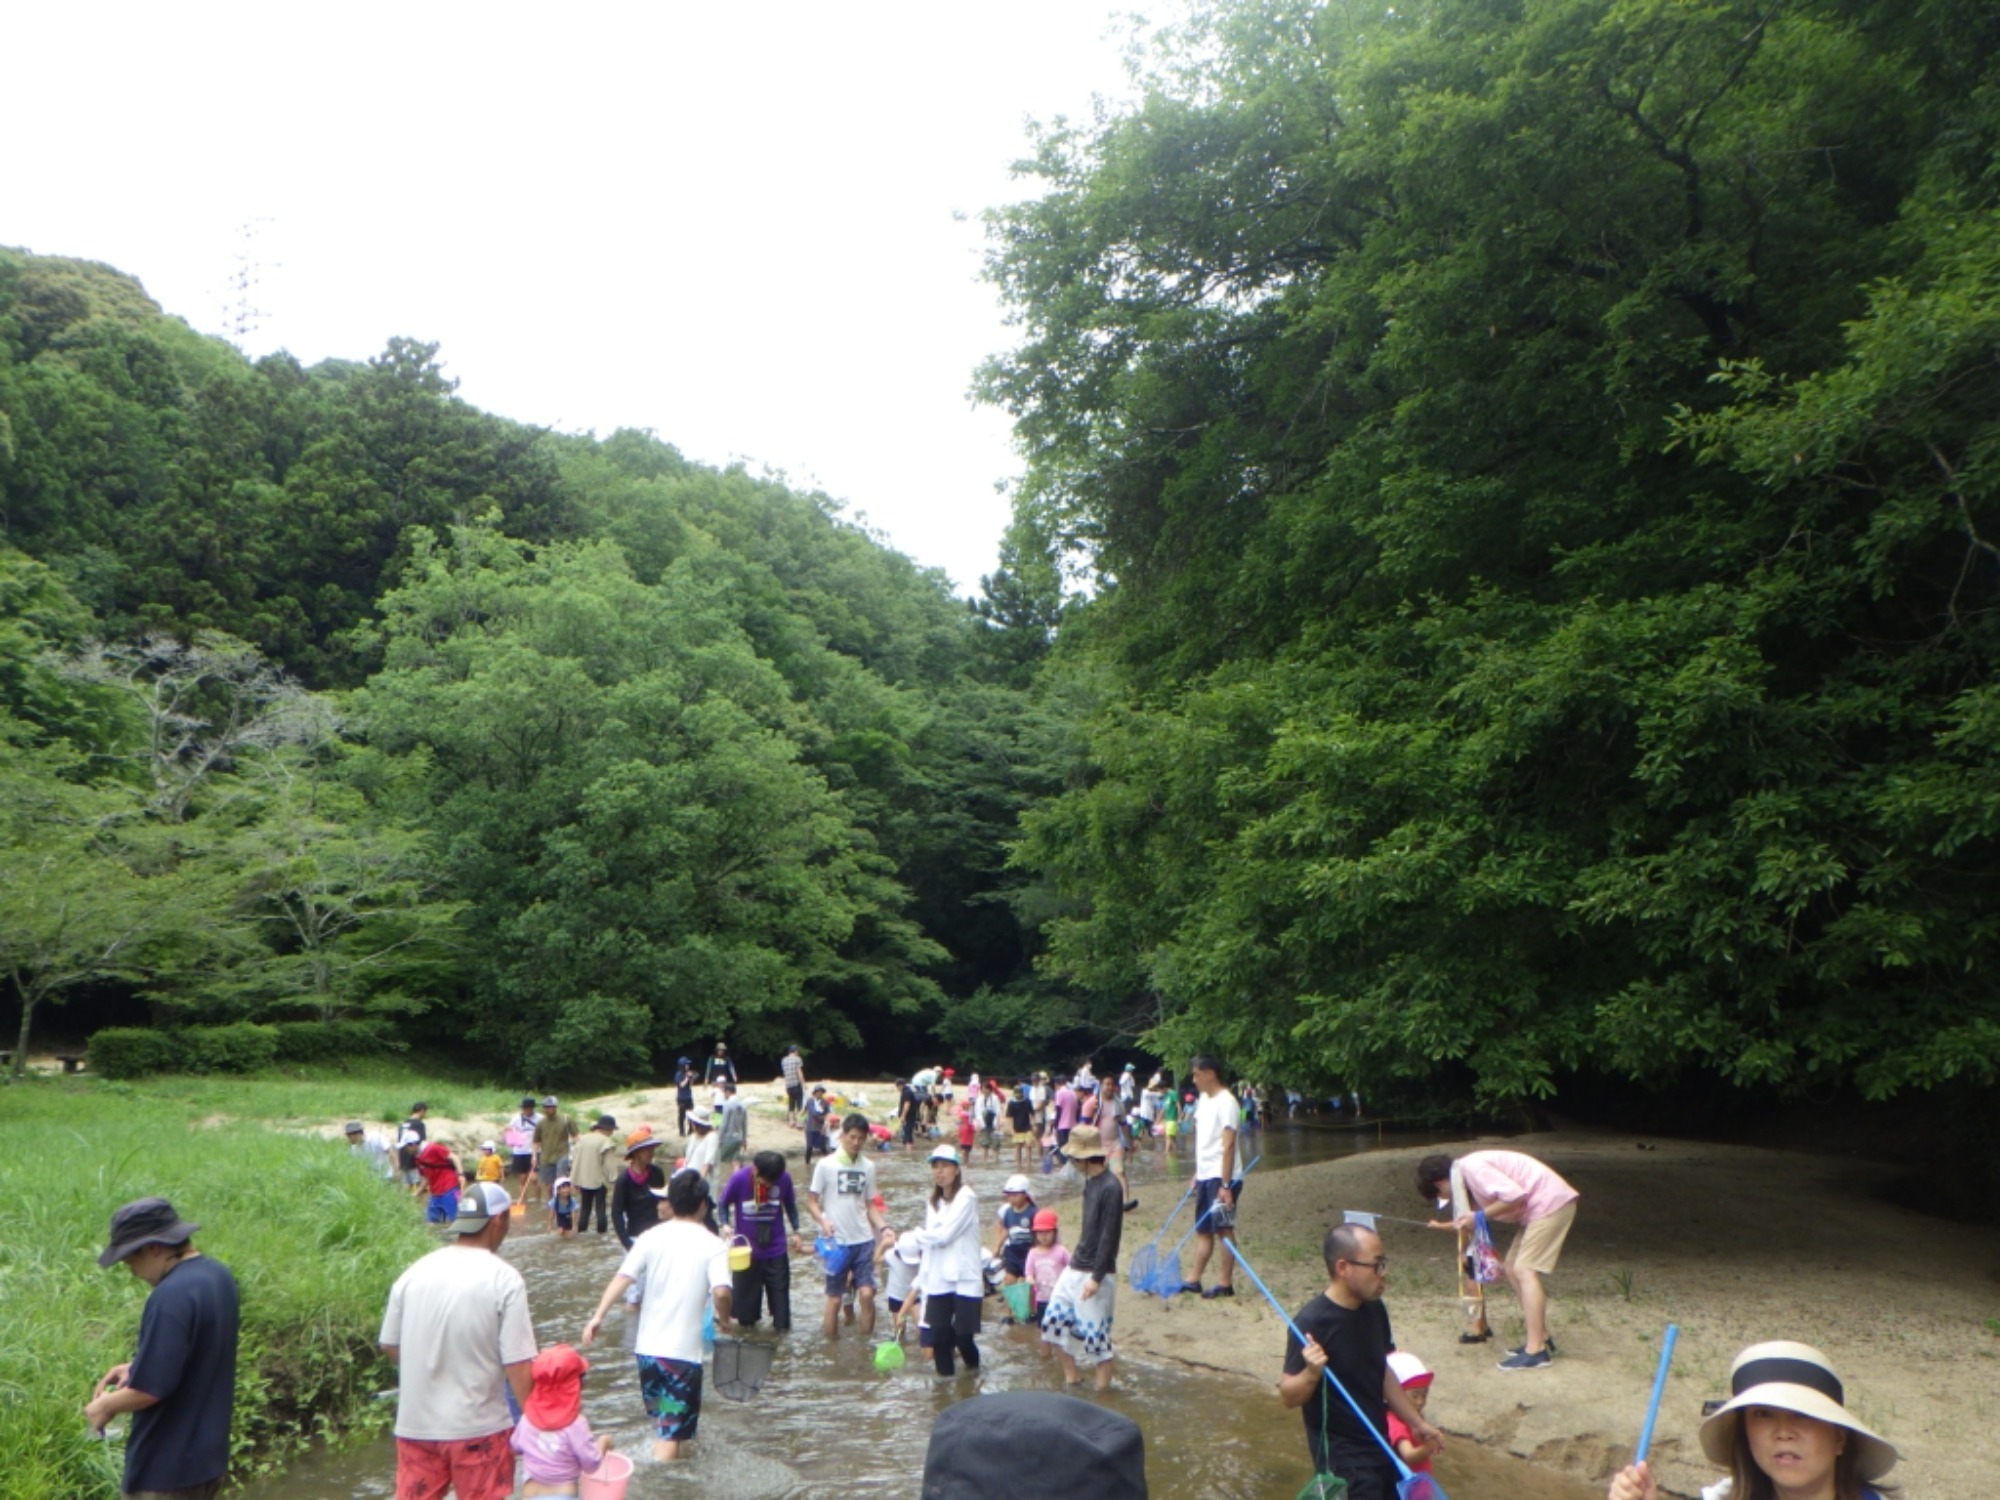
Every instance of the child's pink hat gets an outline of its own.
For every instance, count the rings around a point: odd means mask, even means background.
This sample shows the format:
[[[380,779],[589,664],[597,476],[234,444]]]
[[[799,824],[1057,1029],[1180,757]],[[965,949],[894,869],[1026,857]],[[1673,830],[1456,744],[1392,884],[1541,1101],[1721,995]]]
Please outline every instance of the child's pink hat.
[[[1404,1389],[1419,1389],[1428,1388],[1434,1380],[1434,1374],[1426,1368],[1418,1357],[1405,1351],[1398,1350],[1390,1353],[1388,1357],[1389,1368]]]

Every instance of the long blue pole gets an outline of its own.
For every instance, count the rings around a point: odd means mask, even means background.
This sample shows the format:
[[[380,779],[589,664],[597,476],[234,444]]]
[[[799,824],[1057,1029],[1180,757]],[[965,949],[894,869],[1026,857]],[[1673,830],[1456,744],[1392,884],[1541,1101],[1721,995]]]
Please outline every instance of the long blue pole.
[[[1678,1335],[1678,1324],[1669,1324],[1666,1330],[1651,1396],[1634,1462],[1642,1462],[1647,1458]]]

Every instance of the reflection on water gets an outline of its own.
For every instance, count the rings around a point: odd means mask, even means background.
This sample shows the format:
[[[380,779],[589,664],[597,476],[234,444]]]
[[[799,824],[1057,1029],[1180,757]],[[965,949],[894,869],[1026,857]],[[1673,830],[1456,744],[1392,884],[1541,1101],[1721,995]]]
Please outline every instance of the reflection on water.
[[[918,1358],[912,1334],[907,1368],[886,1376],[873,1370],[870,1346],[847,1328],[831,1351],[817,1331],[822,1300],[813,1262],[794,1261],[794,1332],[781,1339],[773,1373],[756,1399],[740,1405],[707,1394],[693,1459],[670,1467],[641,1461],[628,1492],[633,1498],[701,1494],[714,1500],[787,1500],[838,1495],[914,1496],[918,1489],[932,1419],[946,1406],[980,1392],[1055,1387],[1061,1378],[1028,1330],[999,1328],[995,1302],[989,1302],[980,1375],[940,1381]],[[1117,1388],[1102,1400],[1140,1423],[1146,1434],[1150,1486],[1157,1500],[1290,1500],[1310,1476],[1299,1417],[1282,1409],[1269,1388],[1171,1365],[1127,1361],[1120,1364]],[[524,1272],[540,1342],[575,1342],[618,1260],[616,1241],[591,1235],[567,1242],[532,1228],[515,1232],[503,1252]],[[386,1437],[353,1450],[309,1456],[279,1479],[244,1490],[249,1500],[394,1496],[394,1442]],[[586,1414],[635,1458],[646,1453],[651,1433],[641,1410],[636,1375],[614,1314],[586,1382]],[[1460,1444],[1438,1473],[1454,1500],[1582,1500],[1599,1492]],[[1374,1147],[1375,1132],[1280,1129],[1267,1131],[1259,1173]],[[893,1224],[919,1223],[929,1176],[921,1157],[896,1153],[876,1157]],[[1134,1164],[1133,1189],[1142,1196],[1178,1190],[1187,1157],[1169,1169],[1156,1154]],[[984,1203],[995,1203],[1011,1162],[972,1165],[968,1177]],[[1077,1193],[1077,1184],[1038,1177],[1037,1196],[1047,1202]]]

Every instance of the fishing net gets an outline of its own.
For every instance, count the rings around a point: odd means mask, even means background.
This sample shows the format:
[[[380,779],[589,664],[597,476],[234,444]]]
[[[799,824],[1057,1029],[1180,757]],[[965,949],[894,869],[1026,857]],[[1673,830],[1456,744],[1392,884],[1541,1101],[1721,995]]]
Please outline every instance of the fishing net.
[[[906,1355],[899,1341],[891,1340],[876,1344],[873,1358],[875,1370],[882,1372],[891,1372],[903,1368],[906,1362]]]
[[[1346,1479],[1330,1474],[1315,1474],[1298,1493],[1297,1500],[1347,1500],[1348,1488]]]
[[[730,1338],[717,1338],[713,1354],[713,1383],[716,1390],[727,1399],[738,1402],[746,1401],[758,1392],[772,1369],[775,1357],[775,1345],[767,1342]]]
[[[1003,1285],[1002,1294],[1012,1316],[1017,1322],[1027,1323],[1032,1315],[1032,1287],[1027,1281]]]

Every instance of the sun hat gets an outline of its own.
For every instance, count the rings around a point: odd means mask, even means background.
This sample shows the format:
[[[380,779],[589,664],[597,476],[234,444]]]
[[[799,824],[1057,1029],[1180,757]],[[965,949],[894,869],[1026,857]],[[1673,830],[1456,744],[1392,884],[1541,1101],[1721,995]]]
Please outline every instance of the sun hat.
[[[111,1214],[107,1247],[97,1259],[101,1268],[122,1262],[139,1249],[150,1244],[180,1245],[200,1229],[201,1225],[182,1220],[166,1197],[149,1197],[127,1203]]]
[[[1391,1351],[1388,1357],[1388,1367],[1404,1389],[1418,1389],[1427,1388],[1433,1383],[1434,1375],[1417,1356],[1402,1350]]]
[[[1054,1209],[1042,1209],[1037,1211],[1033,1218],[1031,1227],[1034,1232],[1040,1232],[1044,1230],[1056,1230],[1058,1226],[1058,1215]]]
[[[1029,1180],[1024,1174],[1016,1173],[1007,1177],[1002,1190],[1003,1194],[1027,1194],[1031,1192],[1031,1185]]]
[[[481,1143],[480,1151],[487,1153],[495,1153],[497,1149],[495,1142],[489,1140]]]
[[[940,1145],[933,1150],[927,1160],[932,1163],[946,1162],[956,1165],[963,1165],[956,1147],[949,1145]]]
[[[688,1117],[689,1123],[696,1128],[706,1130],[713,1128],[713,1121],[711,1113],[706,1107],[698,1107],[690,1110]]]
[[[350,1120],[343,1126],[343,1133],[348,1135],[361,1134],[365,1133],[361,1122]]]
[[[614,1117],[608,1114],[601,1114],[595,1123],[593,1129],[615,1130],[617,1122]]]
[[[462,1237],[478,1234],[494,1219],[507,1219],[514,1202],[505,1189],[494,1183],[473,1183],[460,1197],[454,1222],[457,1234]]]
[[[1704,1453],[1715,1464],[1729,1468],[1733,1460],[1739,1411],[1749,1407],[1774,1407],[1845,1429],[1853,1436],[1858,1478],[1871,1482],[1888,1474],[1900,1456],[1894,1446],[1856,1421],[1845,1409],[1843,1385],[1823,1354],[1812,1346],[1790,1341],[1770,1341],[1749,1346],[1736,1356],[1731,1369],[1731,1399],[1701,1424],[1700,1439]]]
[[[624,1155],[627,1159],[641,1150],[658,1148],[660,1142],[654,1135],[651,1126],[641,1126],[627,1135]]]
[[[1074,1160],[1104,1160],[1107,1154],[1103,1145],[1101,1133],[1096,1126],[1078,1126],[1072,1131],[1066,1144],[1062,1149],[1065,1155]]]
[[[558,1433],[576,1421],[581,1412],[581,1382],[590,1365],[571,1345],[557,1343],[535,1357],[530,1367],[534,1390],[522,1408],[523,1414],[534,1427],[545,1433]]]

